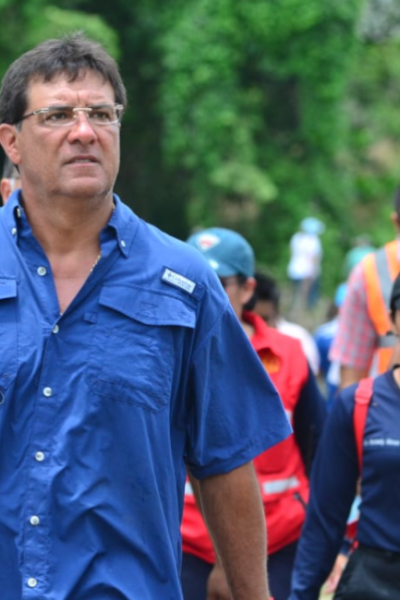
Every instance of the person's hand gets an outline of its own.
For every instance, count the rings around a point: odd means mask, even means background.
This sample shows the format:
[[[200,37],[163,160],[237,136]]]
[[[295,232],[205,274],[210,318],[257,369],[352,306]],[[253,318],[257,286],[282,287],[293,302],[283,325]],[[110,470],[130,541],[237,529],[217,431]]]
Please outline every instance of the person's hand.
[[[348,556],[342,554],[338,554],[333,568],[325,584],[324,591],[327,593],[333,593],[335,592],[340,579],[342,575],[343,571],[347,564],[348,560]]]
[[[231,596],[225,573],[221,564],[218,561],[214,566],[209,576],[207,584],[207,596],[206,600],[232,600],[232,596]]]

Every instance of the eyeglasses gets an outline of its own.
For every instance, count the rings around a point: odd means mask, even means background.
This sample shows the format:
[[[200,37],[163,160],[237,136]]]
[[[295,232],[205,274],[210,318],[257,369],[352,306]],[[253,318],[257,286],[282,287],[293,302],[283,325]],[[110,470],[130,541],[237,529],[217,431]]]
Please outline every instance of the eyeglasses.
[[[123,111],[123,106],[119,104],[111,105],[103,104],[105,105],[96,105],[84,107],[60,106],[54,106],[46,108],[41,108],[23,116],[16,124],[34,115],[38,115],[42,124],[49,127],[58,127],[71,126],[77,123],[78,112],[85,112],[90,123],[94,125],[105,126],[113,125],[120,122]]]

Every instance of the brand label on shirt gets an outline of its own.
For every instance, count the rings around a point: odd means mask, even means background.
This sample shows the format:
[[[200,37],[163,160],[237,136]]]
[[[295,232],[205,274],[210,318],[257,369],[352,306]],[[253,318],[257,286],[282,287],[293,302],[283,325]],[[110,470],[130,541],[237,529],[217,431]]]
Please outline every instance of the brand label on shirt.
[[[367,439],[364,439],[363,445],[364,447],[385,446],[400,447],[400,440],[391,438],[371,438]]]
[[[167,268],[166,268],[162,276],[162,280],[167,283],[183,290],[190,294],[192,294],[196,286],[194,282],[183,276]]]

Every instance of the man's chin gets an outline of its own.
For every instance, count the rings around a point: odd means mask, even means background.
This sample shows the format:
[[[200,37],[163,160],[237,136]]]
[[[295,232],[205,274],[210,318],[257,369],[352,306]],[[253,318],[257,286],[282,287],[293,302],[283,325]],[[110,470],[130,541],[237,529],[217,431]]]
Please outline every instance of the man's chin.
[[[63,190],[63,194],[67,197],[74,198],[88,198],[105,197],[109,195],[112,189],[111,185],[101,184],[98,179],[91,179],[83,180],[81,178],[72,182]]]

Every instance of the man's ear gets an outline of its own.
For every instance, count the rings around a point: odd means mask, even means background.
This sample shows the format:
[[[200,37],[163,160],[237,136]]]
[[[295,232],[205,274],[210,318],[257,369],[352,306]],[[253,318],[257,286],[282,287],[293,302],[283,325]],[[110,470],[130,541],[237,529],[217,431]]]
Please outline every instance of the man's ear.
[[[18,139],[18,132],[15,126],[8,124],[4,123],[0,125],[0,143],[11,162],[17,166],[20,162],[20,157]]]
[[[0,180],[0,194],[2,198],[3,202],[4,205],[13,191],[13,186],[11,180],[6,178],[4,178]]]
[[[243,291],[243,304],[247,304],[252,298],[253,297],[256,285],[256,279],[252,277],[248,277],[242,287]]]

